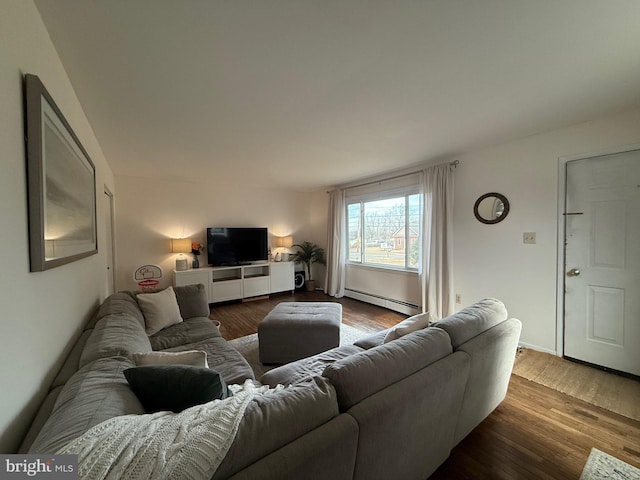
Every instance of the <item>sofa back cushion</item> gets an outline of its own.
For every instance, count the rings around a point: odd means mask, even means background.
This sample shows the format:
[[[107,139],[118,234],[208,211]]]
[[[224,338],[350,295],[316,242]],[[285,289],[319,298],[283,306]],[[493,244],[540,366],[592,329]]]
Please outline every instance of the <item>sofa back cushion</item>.
[[[428,328],[411,333],[389,343],[360,352],[330,364],[324,369],[323,376],[327,377],[335,387],[341,411],[345,411],[365,398],[406,377],[442,358],[452,353],[451,342],[446,332],[437,328]]]
[[[66,383],[57,399],[51,415],[45,424],[29,450],[30,453],[53,453],[84,433],[92,427],[115,416],[130,414],[143,414],[144,410],[140,402],[129,386],[122,372],[126,369],[134,366],[133,362],[125,356],[99,359],[83,367]]]
[[[133,293],[126,291],[122,291],[111,295],[106,299],[99,308],[95,318],[94,324],[87,327],[93,328],[96,322],[109,315],[116,314],[125,313],[130,315],[138,321],[143,328],[145,327],[145,319]]]
[[[79,369],[80,361],[81,356],[87,342],[93,331],[92,329],[88,330],[84,330],[73,346],[57,375],[49,388],[54,388],[65,384]]]
[[[501,322],[507,319],[507,310],[503,303],[499,300],[492,298],[486,298],[448,317],[433,324],[433,326],[443,329],[449,334],[453,348],[457,350],[459,346]]]
[[[134,353],[151,351],[151,345],[143,327],[134,317],[126,313],[120,313],[106,316],[98,321],[87,341],[81,356],[79,366],[82,367],[97,359],[118,356],[130,356]]]

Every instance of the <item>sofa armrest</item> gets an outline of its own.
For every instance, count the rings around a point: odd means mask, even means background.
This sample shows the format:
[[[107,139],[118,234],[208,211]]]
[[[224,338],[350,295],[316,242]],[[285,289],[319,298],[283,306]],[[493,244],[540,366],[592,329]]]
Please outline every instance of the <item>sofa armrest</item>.
[[[257,398],[249,404],[240,425],[234,441],[213,478],[218,479],[227,478],[332,419],[338,415],[338,407],[334,388],[324,379],[316,376],[314,379]]]
[[[353,476],[358,438],[358,425],[351,415],[342,414],[263,458],[232,476],[230,480],[297,480],[301,479],[310,480],[351,480]]]

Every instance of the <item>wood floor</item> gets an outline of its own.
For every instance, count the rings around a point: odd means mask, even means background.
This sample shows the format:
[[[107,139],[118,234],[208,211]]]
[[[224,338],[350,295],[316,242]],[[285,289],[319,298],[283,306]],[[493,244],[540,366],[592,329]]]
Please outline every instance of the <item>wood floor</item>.
[[[509,391],[504,402],[453,450],[448,460],[431,476],[429,480],[467,479],[471,480],[520,479],[578,479],[592,447],[596,448],[640,468],[640,422],[611,412],[516,375],[512,375]],[[343,321],[351,326],[373,332],[395,325],[407,316],[351,299],[334,299],[317,292],[286,294],[252,302],[217,305],[212,308],[211,318],[222,322],[221,331],[226,340],[257,332],[258,322],[278,303],[284,301],[339,301],[343,306]]]

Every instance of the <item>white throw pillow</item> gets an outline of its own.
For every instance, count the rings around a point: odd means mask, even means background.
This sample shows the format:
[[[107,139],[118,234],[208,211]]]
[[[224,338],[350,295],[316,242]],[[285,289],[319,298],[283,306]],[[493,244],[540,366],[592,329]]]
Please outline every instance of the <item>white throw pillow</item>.
[[[384,339],[383,343],[387,343],[403,336],[409,333],[428,327],[432,320],[431,316],[428,311],[408,318],[403,321],[388,331],[388,332]]]
[[[137,295],[138,302],[145,318],[146,330],[147,335],[152,335],[169,326],[183,322],[179,309],[175,293],[171,286],[166,289],[158,293],[140,294]]]
[[[132,356],[137,366],[156,365],[188,365],[197,367],[208,368],[206,351],[196,350],[188,350],[190,351],[168,352],[157,352],[133,353]]]

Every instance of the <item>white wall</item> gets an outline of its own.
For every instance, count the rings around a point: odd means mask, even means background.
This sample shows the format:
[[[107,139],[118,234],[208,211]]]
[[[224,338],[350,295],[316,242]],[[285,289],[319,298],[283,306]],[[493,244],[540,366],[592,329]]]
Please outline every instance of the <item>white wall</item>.
[[[178,254],[170,254],[169,239],[184,237],[206,244],[206,228],[212,226],[249,226],[268,227],[270,234],[279,236],[292,235],[294,243],[310,239],[313,230],[309,226],[309,203],[307,194],[250,187],[232,182],[218,182],[214,179],[204,179],[200,182],[161,180],[133,177],[116,177],[116,206],[117,218],[116,233],[117,241],[116,282],[118,290],[138,288],[133,279],[134,270],[145,264],[159,264],[164,271],[159,288],[172,284],[172,274]],[[201,265],[206,265],[206,251],[200,257]],[[192,256],[187,254],[190,265]]]
[[[633,110],[566,128],[529,137],[506,144],[468,153],[459,157],[461,163],[455,174],[454,235],[455,289],[462,297],[460,308],[486,296],[496,297],[504,301],[511,315],[523,321],[521,341],[525,344],[544,351],[556,352],[556,298],[558,219],[558,172],[559,158],[584,153],[590,153],[640,142],[640,110]],[[475,219],[472,209],[476,198],[487,192],[498,192],[507,196],[512,210],[503,222],[495,225],[483,225]],[[536,245],[524,245],[522,239],[523,232],[537,232]]]
[[[99,248],[104,244],[103,213],[105,206],[102,191],[105,184],[112,189],[113,177],[38,13],[30,0],[3,0],[0,7],[0,157],[2,164],[0,179],[0,210],[1,214],[0,245],[1,284],[0,293],[0,337],[2,356],[0,364],[0,383],[3,389],[0,413],[0,452],[8,453],[16,450],[64,357],[64,351],[68,349],[84,323],[102,299],[106,288],[106,260],[103,252],[61,267],[38,273],[29,273],[27,209],[22,89],[22,74],[31,73],[39,76],[88,152],[96,168],[98,231]]]

